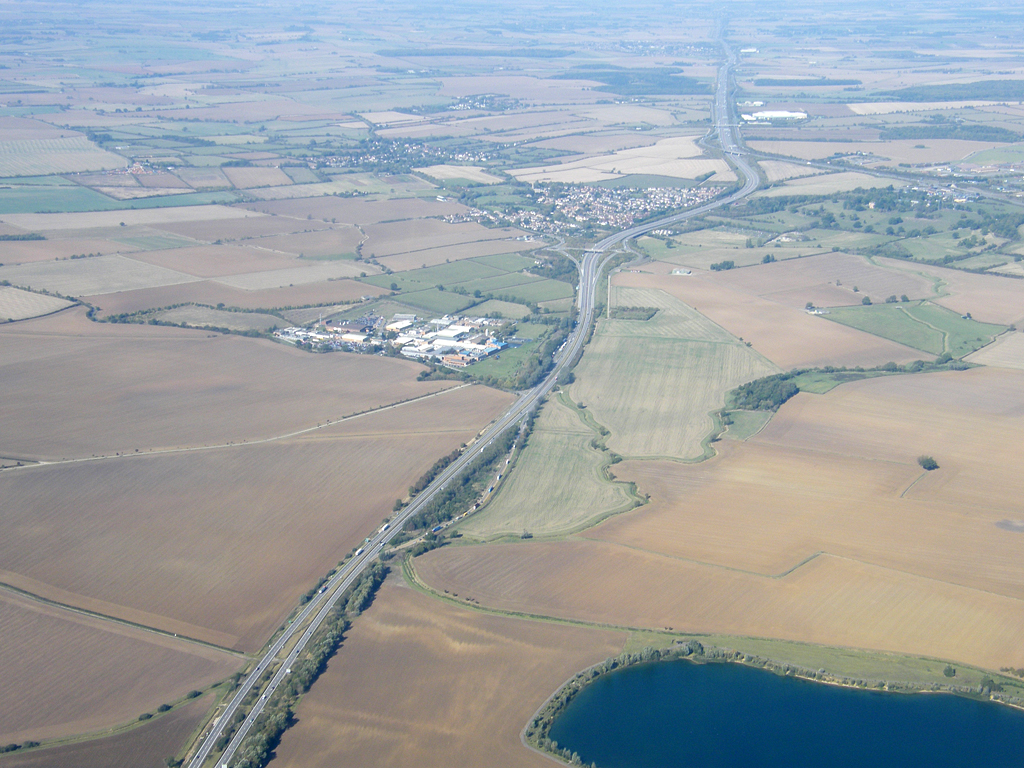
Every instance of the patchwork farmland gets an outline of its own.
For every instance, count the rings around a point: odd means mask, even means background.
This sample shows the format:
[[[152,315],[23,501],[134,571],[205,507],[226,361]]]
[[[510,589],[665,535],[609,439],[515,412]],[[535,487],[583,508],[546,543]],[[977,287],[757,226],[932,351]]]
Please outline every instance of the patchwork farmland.
[[[6,36],[0,59],[0,625],[9,683],[0,695],[0,768],[153,768],[189,764],[196,739],[214,723],[235,727],[223,707],[272,642],[334,570],[415,498],[438,469],[514,402],[524,402],[581,322],[579,276],[596,243],[628,227],[732,195],[753,163],[762,188],[607,249],[611,270],[596,277],[597,317],[580,358],[563,371],[515,450],[502,450],[467,489],[457,481],[383,552],[392,572],[343,633],[317,636],[282,685],[296,694],[286,706],[274,701],[238,754],[215,765],[544,765],[549,757],[523,748],[523,726],[564,680],[607,657],[691,640],[859,678],[944,684],[1024,698],[1023,665],[1022,484],[1017,466],[1024,370],[1024,159],[1017,8],[825,9],[797,4],[717,18],[706,8],[653,7],[456,4],[438,15],[361,0],[330,8],[273,3],[243,11],[224,5],[78,3],[72,24],[38,0],[0,6]],[[736,411],[732,389],[751,383],[750,411]],[[736,58],[723,92],[723,40]],[[282,716],[293,725],[280,740],[266,728]],[[766,113],[733,129],[727,113]]]

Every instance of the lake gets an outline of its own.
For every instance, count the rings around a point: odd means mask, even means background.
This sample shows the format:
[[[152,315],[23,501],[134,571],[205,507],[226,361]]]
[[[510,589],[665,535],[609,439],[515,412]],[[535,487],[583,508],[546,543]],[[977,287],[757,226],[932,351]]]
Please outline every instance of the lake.
[[[577,752],[587,766],[593,761],[601,768],[874,768],[955,767],[1015,768],[1024,766],[1024,713],[1007,707],[945,694],[898,694],[844,688],[785,677],[737,664],[674,661],[638,665],[606,674],[582,691],[556,720],[549,735],[561,747]]]

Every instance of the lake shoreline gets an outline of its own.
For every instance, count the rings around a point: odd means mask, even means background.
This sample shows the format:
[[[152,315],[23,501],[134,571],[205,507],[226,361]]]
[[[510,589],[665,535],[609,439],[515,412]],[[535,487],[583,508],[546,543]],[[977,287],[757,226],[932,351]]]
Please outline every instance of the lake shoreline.
[[[611,672],[641,665],[667,661],[686,661],[692,664],[733,664],[769,672],[778,676],[805,680],[839,688],[884,693],[909,694],[933,693],[951,695],[976,701],[989,701],[1024,712],[1024,697],[1005,695],[986,686],[970,686],[950,684],[853,679],[847,676],[832,674],[823,669],[815,670],[729,649],[705,645],[694,639],[686,641],[679,640],[667,649],[661,650],[649,647],[634,653],[624,653],[593,665],[577,673],[563,683],[536,711],[521,731],[521,740],[524,746],[557,762],[580,765],[578,755],[550,740],[550,731],[556,720],[579,694],[599,679]]]

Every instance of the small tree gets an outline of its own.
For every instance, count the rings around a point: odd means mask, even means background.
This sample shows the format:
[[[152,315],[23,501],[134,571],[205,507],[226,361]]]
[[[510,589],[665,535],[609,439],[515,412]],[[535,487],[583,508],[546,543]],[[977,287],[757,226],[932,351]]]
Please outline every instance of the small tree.
[[[939,468],[939,466],[933,457],[923,455],[918,458],[918,462],[921,467],[927,471],[931,471]]]
[[[865,295],[862,299],[862,305],[863,305],[867,306],[872,304],[870,297],[866,296]]]

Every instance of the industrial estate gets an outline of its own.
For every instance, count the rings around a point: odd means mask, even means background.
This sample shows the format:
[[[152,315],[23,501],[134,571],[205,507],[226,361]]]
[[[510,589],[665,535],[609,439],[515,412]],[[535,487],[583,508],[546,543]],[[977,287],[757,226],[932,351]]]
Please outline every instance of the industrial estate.
[[[281,0],[163,4],[26,0],[0,7],[0,556],[0,768],[311,768],[341,766],[673,765],[632,747],[661,737],[631,734],[618,764],[565,723],[625,667],[699,663],[788,678],[803,691],[943,694],[925,698],[982,708],[925,730],[965,735],[956,722],[1024,728],[1024,478],[1015,464],[1024,428],[1024,35],[1020,10],[941,1],[905,8],[865,1],[834,9],[794,0],[762,8],[743,3],[579,4],[365,0],[336,4]],[[1019,741],[991,734],[964,738],[964,749]],[[734,731],[727,718],[693,740]],[[602,737],[629,723],[614,718],[594,729]]]

